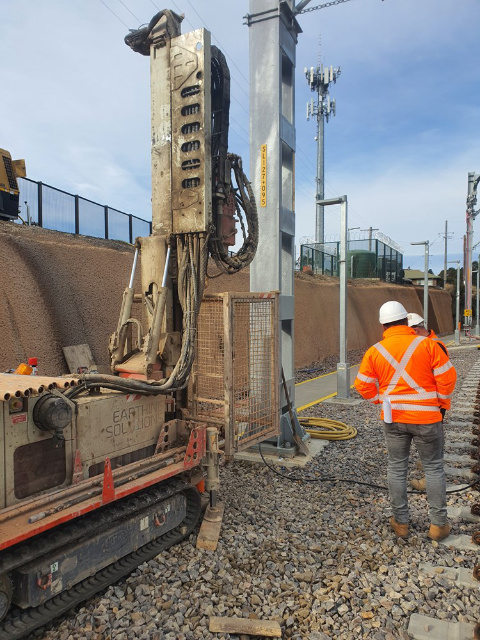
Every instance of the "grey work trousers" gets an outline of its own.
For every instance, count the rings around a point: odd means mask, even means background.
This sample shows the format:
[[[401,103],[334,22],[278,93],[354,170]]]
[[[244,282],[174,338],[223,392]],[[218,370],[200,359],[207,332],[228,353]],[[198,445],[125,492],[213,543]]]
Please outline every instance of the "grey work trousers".
[[[384,430],[388,454],[387,479],[393,516],[398,523],[407,523],[409,519],[407,492],[407,478],[409,455],[413,439],[425,472],[427,497],[431,524],[442,526],[447,523],[446,490],[446,482],[443,464],[444,444],[444,434],[442,421],[430,425],[420,424],[392,423],[384,423]]]

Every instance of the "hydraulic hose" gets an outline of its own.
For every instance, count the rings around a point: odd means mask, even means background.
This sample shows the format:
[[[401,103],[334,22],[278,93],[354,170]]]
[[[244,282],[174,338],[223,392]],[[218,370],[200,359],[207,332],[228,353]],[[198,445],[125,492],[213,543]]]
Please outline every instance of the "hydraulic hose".
[[[330,419],[310,417],[307,417],[299,419],[300,425],[304,427],[306,432],[314,439],[321,439],[334,441],[351,439],[357,435],[357,429],[342,422]]]

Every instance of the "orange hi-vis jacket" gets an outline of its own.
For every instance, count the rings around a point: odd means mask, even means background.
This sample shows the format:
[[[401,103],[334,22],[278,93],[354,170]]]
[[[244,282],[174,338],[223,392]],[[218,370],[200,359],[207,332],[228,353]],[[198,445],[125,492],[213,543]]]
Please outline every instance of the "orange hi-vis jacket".
[[[443,348],[446,354],[448,355],[448,351],[445,345],[438,337],[433,330],[430,330],[430,332],[428,336],[427,337],[436,342],[440,344]]]
[[[385,330],[383,340],[372,346],[365,354],[355,381],[355,387],[362,397],[377,405],[389,397],[391,403],[393,422],[415,424],[431,424],[442,421],[440,408],[450,409],[450,398],[455,386],[456,372],[448,357],[435,341],[429,338],[416,335],[413,329],[403,325],[396,325]],[[381,418],[385,418],[382,409]]]

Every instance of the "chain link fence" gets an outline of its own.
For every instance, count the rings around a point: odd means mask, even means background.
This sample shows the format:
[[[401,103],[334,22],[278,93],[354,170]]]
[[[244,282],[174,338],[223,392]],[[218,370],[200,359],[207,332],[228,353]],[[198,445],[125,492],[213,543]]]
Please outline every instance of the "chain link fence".
[[[391,246],[378,239],[371,238],[362,240],[349,240],[347,244],[347,278],[375,278],[383,281],[401,284],[404,276],[403,269],[403,254],[395,247]],[[300,270],[307,266],[311,267],[314,273],[331,276],[339,276],[339,264],[340,242],[327,242],[323,244],[315,243],[300,245]]]

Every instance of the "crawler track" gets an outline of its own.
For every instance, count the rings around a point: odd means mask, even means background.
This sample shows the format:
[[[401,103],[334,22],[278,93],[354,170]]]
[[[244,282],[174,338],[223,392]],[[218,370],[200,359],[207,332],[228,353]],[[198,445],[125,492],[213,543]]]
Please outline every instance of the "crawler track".
[[[151,542],[124,557],[69,589],[55,596],[40,606],[23,610],[17,607],[12,608],[0,625],[0,640],[19,640],[38,628],[43,626],[68,610],[99,592],[129,573],[142,563],[151,559],[167,548],[179,542],[191,533],[198,521],[201,512],[200,497],[196,489],[182,482],[174,481],[167,486],[155,490],[153,494],[156,500],[163,499],[179,492],[185,493],[187,501],[187,516],[180,525]],[[97,514],[92,516],[93,528],[98,528],[111,511],[106,510],[99,518]],[[131,500],[125,504],[114,508],[118,518],[125,511],[132,512]],[[62,534],[68,539],[74,534],[75,524]],[[79,527],[83,536],[88,529],[88,518]],[[45,542],[45,547],[37,548],[36,557],[46,552],[49,545]],[[145,502],[145,496],[133,500]],[[6,565],[12,565],[6,557]]]

